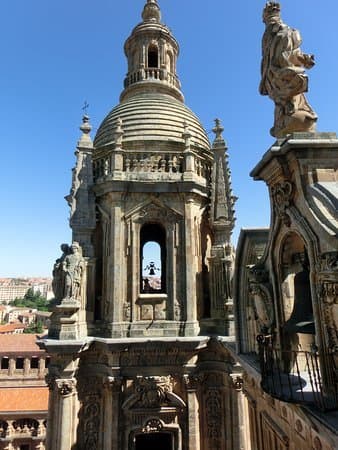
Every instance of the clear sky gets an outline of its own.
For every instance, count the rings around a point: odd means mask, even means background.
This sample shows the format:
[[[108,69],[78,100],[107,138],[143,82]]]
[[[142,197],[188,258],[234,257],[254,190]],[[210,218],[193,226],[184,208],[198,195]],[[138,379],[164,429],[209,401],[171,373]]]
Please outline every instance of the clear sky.
[[[1,2],[0,37],[1,66],[0,75],[0,119],[2,162],[1,167],[0,276],[50,276],[54,260],[60,255],[59,245],[71,239],[68,223],[68,207],[64,199],[69,191],[75,150],[84,101],[90,104],[89,113],[95,131],[107,113],[118,101],[126,69],[123,45],[131,30],[139,21],[145,0],[32,0],[7,0]],[[264,182],[254,182],[248,174],[274,140],[268,133],[273,121],[273,101],[259,95],[261,39],[264,28],[261,18],[265,0],[159,0],[164,22],[171,28],[181,47],[178,70],[187,104],[197,114],[208,131],[212,130],[214,117],[222,119],[229,148],[234,194],[239,197],[236,207],[237,223],[233,238],[236,243],[240,228],[268,226],[270,218],[268,194]],[[309,73],[310,87],[308,99],[319,116],[318,131],[336,131],[338,127],[338,29],[337,25],[338,7],[336,0],[283,0],[282,15],[285,22],[302,32],[304,52],[315,53],[317,64]]]

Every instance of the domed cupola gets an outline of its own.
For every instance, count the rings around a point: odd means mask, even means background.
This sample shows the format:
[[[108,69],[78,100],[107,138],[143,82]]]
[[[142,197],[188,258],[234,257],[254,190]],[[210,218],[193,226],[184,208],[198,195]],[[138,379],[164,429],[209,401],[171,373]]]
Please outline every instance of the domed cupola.
[[[123,133],[121,141],[123,153],[136,151],[157,152],[164,150],[179,153],[181,161],[185,146],[184,132],[187,127],[191,136],[190,143],[192,148],[203,160],[203,165],[210,166],[212,157],[211,146],[205,130],[196,115],[185,105],[180,83],[176,71],[176,65],[179,52],[179,45],[168,27],[161,22],[161,12],[157,0],[147,0],[142,13],[142,22],[135,27],[123,46],[128,62],[128,70],[124,83],[124,89],[120,96],[120,102],[106,117],[99,128],[94,141],[94,161],[99,156],[105,157],[95,162],[95,167],[99,167],[97,172],[101,175],[112,171],[111,162],[107,161],[109,151],[116,152],[116,140],[115,131],[119,120]],[[129,166],[130,155],[124,158],[124,169]],[[131,159],[146,159],[143,155],[139,154]],[[174,156],[166,154],[164,158],[169,161]],[[157,161],[159,167],[163,154]],[[180,170],[184,169],[181,164]]]
[[[125,100],[136,93],[148,91],[166,93],[182,101],[183,101],[183,96],[180,90],[180,83],[176,73],[176,63],[179,52],[179,46],[176,40],[167,26],[161,23],[161,12],[156,0],[148,0],[144,8],[142,15],[143,22],[136,26],[127,40],[125,44],[124,48],[128,61],[128,72],[124,82],[125,89],[122,93],[120,99],[121,101]]]

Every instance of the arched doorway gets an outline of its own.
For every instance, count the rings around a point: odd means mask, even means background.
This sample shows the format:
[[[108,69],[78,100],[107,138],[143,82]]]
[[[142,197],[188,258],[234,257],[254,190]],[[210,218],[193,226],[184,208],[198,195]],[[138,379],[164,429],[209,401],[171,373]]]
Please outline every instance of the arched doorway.
[[[171,433],[165,432],[156,432],[152,433],[138,434],[135,438],[135,450],[173,450],[173,437]]]

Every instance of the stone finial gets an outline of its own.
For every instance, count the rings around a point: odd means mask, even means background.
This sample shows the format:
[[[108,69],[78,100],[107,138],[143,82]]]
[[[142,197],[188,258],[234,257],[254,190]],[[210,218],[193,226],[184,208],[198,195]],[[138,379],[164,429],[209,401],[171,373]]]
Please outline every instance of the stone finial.
[[[78,147],[85,147],[92,146],[92,141],[90,135],[90,133],[92,129],[92,127],[90,123],[90,119],[88,115],[84,115],[82,119],[82,123],[80,127],[80,129],[83,133],[78,143]]]
[[[146,22],[152,21],[153,22],[160,22],[161,20],[161,13],[157,0],[147,0],[147,2],[143,10],[142,17],[143,21]]]
[[[302,41],[299,31],[290,27],[283,22],[280,16],[280,4],[276,2],[267,2],[263,12],[263,21],[266,26],[262,43],[261,81],[259,89],[262,95],[268,95],[275,103],[274,125],[270,132],[273,137],[281,138],[293,132],[314,132],[317,119],[317,115],[308,103],[304,93],[308,91],[308,79],[304,69],[310,69],[315,64],[313,55],[303,53],[300,48]]]
[[[221,120],[217,118],[215,120],[215,126],[212,131],[214,132],[216,136],[215,137],[214,144],[218,144],[218,145],[222,144],[225,148],[226,146],[226,144],[222,134],[224,130],[224,128],[221,123]]]

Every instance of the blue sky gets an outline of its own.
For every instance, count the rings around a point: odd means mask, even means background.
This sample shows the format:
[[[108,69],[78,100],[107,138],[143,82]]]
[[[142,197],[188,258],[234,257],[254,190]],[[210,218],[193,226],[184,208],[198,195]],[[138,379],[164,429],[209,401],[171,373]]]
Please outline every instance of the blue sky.
[[[63,197],[69,192],[75,150],[84,101],[88,101],[91,121],[95,130],[108,112],[118,101],[126,69],[123,45],[131,30],[139,21],[145,0],[57,0],[3,0],[0,23],[0,49],[2,61],[0,75],[0,123],[2,152],[0,246],[0,277],[50,275],[54,261],[59,255],[59,245],[72,239],[68,223],[68,207]],[[164,22],[171,28],[181,47],[178,70],[187,104],[197,114],[208,131],[213,127],[213,118],[222,118],[229,149],[234,193],[239,197],[236,208],[237,223],[233,238],[235,242],[241,227],[269,226],[270,217],[268,195],[264,183],[253,181],[249,176],[250,171],[274,141],[269,132],[273,119],[273,103],[257,93],[260,76],[261,39],[264,29],[261,18],[264,1],[250,0],[235,1],[225,0],[159,0]],[[310,87],[308,99],[319,116],[318,131],[337,131],[338,79],[338,3],[334,0],[319,2],[312,0],[283,0],[282,15],[285,22],[302,31],[304,52],[315,53],[317,64],[309,73]]]

